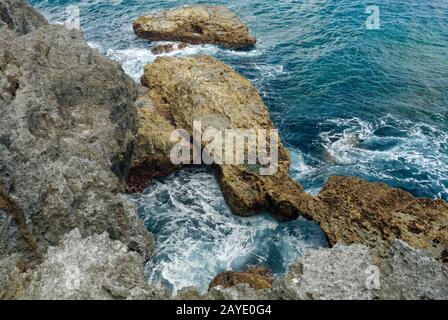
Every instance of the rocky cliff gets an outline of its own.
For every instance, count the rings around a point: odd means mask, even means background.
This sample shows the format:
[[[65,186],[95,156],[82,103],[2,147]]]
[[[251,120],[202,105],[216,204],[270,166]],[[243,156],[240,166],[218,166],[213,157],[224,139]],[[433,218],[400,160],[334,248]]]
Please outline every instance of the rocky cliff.
[[[122,195],[131,160],[136,130],[136,109],[134,104],[137,94],[137,88],[118,63],[109,60],[87,46],[81,32],[47,24],[43,17],[22,0],[0,1],[0,34],[9,41],[0,41],[0,171],[0,257],[11,272],[23,272],[50,258],[53,253],[46,253],[48,247],[57,247],[70,231],[78,229],[77,239],[84,245],[83,238],[103,234],[101,243],[107,244],[105,236],[123,243],[119,250],[123,255],[127,249],[137,254],[128,253],[141,274],[142,263],[150,258],[154,251],[154,240],[137,217],[134,208],[128,204]],[[5,274],[0,283],[1,296],[17,296],[26,291],[29,297],[47,298],[51,292],[43,293],[34,283],[32,291],[22,290],[11,283],[11,278],[19,278]],[[51,268],[58,268],[56,261],[54,267],[42,265],[43,274],[37,278],[43,279],[52,273]],[[79,269],[83,272],[92,272],[91,277],[97,277],[102,271],[98,269]],[[110,275],[101,275],[100,279],[110,279]],[[42,283],[43,288],[48,288],[49,283]],[[101,280],[94,285],[99,286],[105,281]],[[55,292],[54,298],[63,297]]]
[[[20,36],[6,45],[3,41],[0,46],[0,87],[1,95],[0,108],[2,115],[0,122],[1,131],[0,142],[0,187],[10,202],[15,204],[18,210],[2,212],[2,247],[0,251],[3,255],[26,250],[23,240],[27,237],[23,232],[21,223],[26,221],[26,228],[38,246],[44,249],[49,245],[56,245],[63,234],[78,226],[84,236],[106,231],[115,239],[119,239],[149,258],[153,249],[152,240],[132,212],[126,213],[121,195],[130,163],[136,129],[136,112],[134,104],[136,89],[133,82],[124,73],[119,65],[108,60],[86,45],[80,32],[67,30],[59,26],[44,26],[33,32]]]
[[[118,64],[107,59],[87,46],[80,32],[49,25],[42,16],[22,0],[1,0],[0,6],[0,208],[0,299],[161,299],[169,297],[164,289],[150,286],[144,281],[142,264],[154,253],[154,241],[135,214],[135,210],[122,196],[127,181],[129,191],[140,192],[152,177],[167,174],[183,166],[171,163],[170,154],[174,143],[169,138],[174,129],[182,129],[192,135],[194,121],[200,121],[205,127],[213,126],[218,134],[227,129],[274,129],[267,109],[253,85],[225,64],[211,57],[159,58],[154,64],[146,66],[140,92]],[[182,290],[177,298],[218,299],[448,299],[447,241],[448,205],[442,200],[417,199],[404,191],[350,177],[331,177],[318,196],[312,197],[289,177],[290,157],[280,140],[278,168],[270,175],[259,174],[263,164],[241,165],[217,164],[214,168],[229,206],[238,215],[249,216],[268,210],[277,218],[288,220],[301,215],[319,222],[334,248],[309,251],[295,263],[285,277],[274,279],[265,269],[257,268],[240,273],[229,271],[215,277],[206,296],[191,289]],[[199,29],[204,36],[202,42],[218,43],[234,47],[250,43],[246,28],[238,27],[242,34],[234,44],[222,38],[207,38],[212,33],[226,35],[221,24],[210,30],[204,11],[187,9],[160,13],[145,19],[145,25],[185,27],[196,39]],[[366,282],[371,272],[376,265],[379,271],[380,284]],[[163,37],[177,37],[178,30],[167,30]],[[220,9],[220,16],[234,22],[227,11]]]
[[[426,249],[437,260],[446,263],[448,244],[448,204],[441,200],[417,199],[408,193],[379,183],[371,183],[358,178],[344,177],[331,177],[317,197],[313,197],[304,192],[303,188],[289,177],[290,160],[288,152],[279,140],[279,159],[277,171],[270,175],[260,175],[258,165],[233,165],[224,163],[214,166],[225,198],[233,212],[241,216],[248,216],[268,211],[278,218],[288,220],[302,215],[319,223],[332,244],[340,243],[347,244],[361,243],[367,245],[375,256],[382,259],[395,239],[403,240],[417,248]],[[205,55],[185,58],[159,58],[152,64],[146,66],[142,82],[150,88],[139,97],[147,103],[139,109],[139,137],[134,156],[134,166],[148,168],[166,168],[155,173],[166,173],[175,169],[169,157],[169,151],[174,145],[168,140],[173,129],[186,129],[191,137],[193,130],[193,121],[202,122],[202,130],[209,126],[216,128],[218,133],[226,129],[248,129],[253,128],[274,129],[267,109],[254,86],[224,63]],[[140,167],[139,174],[145,171]]]

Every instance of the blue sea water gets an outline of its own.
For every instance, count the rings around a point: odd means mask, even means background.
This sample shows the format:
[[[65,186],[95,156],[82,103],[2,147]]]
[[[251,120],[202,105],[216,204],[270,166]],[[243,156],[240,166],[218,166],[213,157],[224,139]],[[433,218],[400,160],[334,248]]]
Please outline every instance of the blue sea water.
[[[257,47],[248,51],[233,51],[210,45],[197,46],[169,55],[182,56],[200,53],[213,55],[229,64],[253,82],[259,90],[293,158],[292,176],[304,185],[307,191],[314,194],[318,192],[327,178],[332,175],[355,175],[371,181],[381,181],[423,197],[448,199],[448,0],[333,0],[303,0],[157,1],[92,0],[76,1],[30,1],[53,22],[62,23],[67,17],[66,6],[77,5],[80,9],[81,26],[90,45],[111,58],[121,62],[125,71],[138,82],[144,65],[156,59],[148,49],[155,44],[135,37],[131,24],[137,17],[148,12],[193,3],[219,4],[228,6],[244,20],[258,39]],[[146,268],[149,281],[163,281],[175,290],[192,284],[206,291],[208,281],[219,272],[228,269],[241,270],[247,263],[264,264],[277,273],[282,273],[291,262],[307,248],[325,246],[325,239],[317,226],[303,220],[281,224],[264,215],[249,219],[240,219],[231,215],[210,172],[195,169],[177,173],[154,183],[141,195],[132,198],[147,226],[158,238],[158,255]],[[377,5],[380,11],[380,30],[370,30],[365,27],[368,5]]]

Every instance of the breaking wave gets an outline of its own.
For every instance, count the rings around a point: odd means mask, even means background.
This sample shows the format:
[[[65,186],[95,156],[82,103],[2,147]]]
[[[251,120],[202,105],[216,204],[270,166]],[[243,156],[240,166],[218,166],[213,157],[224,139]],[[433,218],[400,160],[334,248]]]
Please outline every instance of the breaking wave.
[[[156,283],[161,282],[175,291],[184,287],[195,286],[202,292],[206,291],[210,282],[218,273],[228,270],[243,271],[247,265],[262,265],[279,274],[284,273],[289,265],[307,249],[326,246],[326,239],[322,231],[315,223],[302,219],[284,224],[274,220],[267,214],[249,218],[240,218],[233,215],[225,203],[218,184],[211,172],[199,169],[190,169],[175,173],[168,177],[152,183],[144,193],[132,196],[131,200],[135,203],[141,216],[149,230],[155,234],[157,239],[157,255],[147,266],[146,271],[149,281]]]

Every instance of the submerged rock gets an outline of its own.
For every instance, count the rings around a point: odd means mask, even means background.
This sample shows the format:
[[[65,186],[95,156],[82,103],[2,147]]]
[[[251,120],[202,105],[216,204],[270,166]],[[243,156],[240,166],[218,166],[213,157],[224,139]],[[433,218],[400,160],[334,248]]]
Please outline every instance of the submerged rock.
[[[391,248],[388,257],[382,262],[381,269],[381,276],[382,276],[380,296],[381,299],[414,300],[448,300],[448,268],[442,265],[424,251],[412,248],[407,244],[401,241],[396,241]]]
[[[195,56],[184,58],[161,57],[157,59],[154,63],[146,66],[142,82],[151,89],[139,99],[150,100],[152,108],[143,111],[147,117],[140,117],[139,136],[133,162],[135,166],[145,162],[150,168],[152,163],[157,163],[156,167],[161,167],[160,161],[151,161],[153,151],[160,155],[156,160],[165,159],[164,168],[173,167],[166,146],[172,146],[168,139],[174,129],[184,129],[189,135],[193,135],[193,123],[198,120],[204,129],[211,127],[217,130],[216,134],[223,134],[226,129],[259,129],[274,130],[268,111],[255,88],[250,81],[244,78],[227,65],[209,56]],[[296,218],[299,213],[306,215],[318,204],[313,198],[304,192],[303,188],[289,177],[290,157],[283,145],[279,141],[278,152],[278,164],[270,175],[261,175],[262,166],[245,164],[241,165],[224,164],[216,166],[216,172],[226,200],[233,212],[242,216],[250,216],[261,212],[268,211],[278,218],[286,220]],[[163,134],[158,129],[169,130]],[[157,118],[157,127],[152,118]]]
[[[166,292],[163,288],[149,286],[143,276],[143,261],[140,255],[135,252],[131,252],[122,242],[111,240],[108,234],[94,235],[83,239],[76,228],[64,237],[60,245],[56,247],[50,247],[45,255],[42,263],[27,273],[28,279],[22,293],[17,297],[21,299],[70,300],[149,299],[162,299],[167,297]]]
[[[136,130],[136,109],[134,103],[137,93],[137,88],[118,63],[109,60],[87,46],[80,32],[66,29],[61,26],[43,26],[32,32],[15,38],[7,43],[0,42],[0,167],[0,187],[2,191],[0,213],[0,258],[18,252],[28,257],[36,256],[36,251],[44,252],[48,246],[58,244],[64,234],[78,227],[83,237],[107,231],[113,239],[119,239],[147,259],[153,254],[154,242],[133,210],[128,210],[122,195],[131,160]],[[25,22],[25,30],[32,29]]]
[[[180,41],[193,44],[216,44],[231,48],[243,48],[252,46],[256,44],[256,39],[251,36],[247,27],[233,12],[224,7],[215,7],[209,6],[196,5],[192,6],[187,6],[154,13],[138,18],[133,24],[134,31],[139,37],[155,41]]]
[[[382,258],[386,256],[391,245],[397,239],[403,240],[415,248],[424,249],[441,263],[448,264],[448,204],[441,200],[419,199],[404,191],[392,188],[382,183],[371,183],[358,178],[350,177],[331,177],[318,196],[327,209],[323,210],[316,210],[313,215],[313,220],[318,221],[332,243],[342,243],[346,244],[361,243],[367,245],[375,256]]]
[[[269,271],[265,268],[261,267],[254,267],[244,272],[239,272],[227,271],[222,273],[218,275],[212,280],[210,284],[209,289],[219,286],[226,288],[232,287],[239,284],[246,283],[252,288],[256,290],[266,289],[271,287],[273,280],[272,276]]]
[[[178,44],[167,44],[159,45],[151,49],[151,52],[155,55],[157,55],[169,53],[176,50],[181,50],[186,48],[189,46],[185,43],[180,43]]]

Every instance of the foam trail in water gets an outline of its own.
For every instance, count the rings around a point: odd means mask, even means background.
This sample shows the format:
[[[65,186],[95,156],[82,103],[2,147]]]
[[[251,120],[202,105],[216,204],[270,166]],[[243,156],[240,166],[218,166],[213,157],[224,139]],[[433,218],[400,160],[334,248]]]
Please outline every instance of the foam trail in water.
[[[308,248],[315,248],[327,245],[324,234],[316,224],[302,219],[288,223],[280,223],[265,215],[245,219],[234,216],[229,210],[223,198],[219,187],[212,174],[204,170],[195,169],[176,173],[161,181],[153,183],[143,194],[131,197],[138,207],[138,213],[144,220],[147,227],[157,235],[157,255],[147,266],[147,274],[149,281],[156,283],[162,281],[175,291],[188,286],[195,286],[202,292],[206,291],[209,283],[217,274],[226,270],[243,270],[249,264],[266,266],[275,273],[282,273],[299,256]]]

